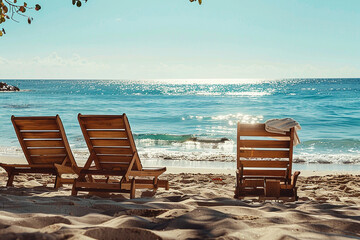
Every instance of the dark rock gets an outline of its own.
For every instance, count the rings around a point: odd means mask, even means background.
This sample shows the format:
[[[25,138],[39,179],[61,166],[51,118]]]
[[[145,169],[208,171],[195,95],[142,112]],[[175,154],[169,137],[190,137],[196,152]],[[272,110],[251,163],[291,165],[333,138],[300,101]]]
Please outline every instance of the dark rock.
[[[224,142],[229,141],[231,140],[227,138],[215,139],[203,139],[195,137],[193,137],[188,140],[191,141],[203,143],[226,143]]]
[[[3,82],[0,82],[0,91],[20,91],[20,89],[19,88],[15,86],[9,85]]]

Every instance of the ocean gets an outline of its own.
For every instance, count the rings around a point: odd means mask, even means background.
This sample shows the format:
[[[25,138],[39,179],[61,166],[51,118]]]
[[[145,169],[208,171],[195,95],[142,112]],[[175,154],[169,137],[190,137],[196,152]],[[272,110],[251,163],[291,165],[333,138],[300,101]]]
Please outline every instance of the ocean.
[[[235,167],[236,145],[236,122],[251,123],[264,122],[268,119],[290,117],[299,122],[302,128],[298,133],[302,144],[295,147],[294,160],[299,165],[307,166],[313,164],[317,166],[328,164],[335,166],[352,165],[348,168],[358,167],[360,163],[360,79],[296,79],[274,80],[203,80],[149,80],[145,81],[119,80],[0,80],[20,88],[21,92],[0,92],[0,163],[2,155],[21,155],[22,153],[10,120],[11,116],[47,116],[59,114],[62,120],[71,146],[78,161],[85,162],[88,152],[77,121],[77,114],[127,114],[141,158],[148,164],[155,165],[194,167],[211,166],[231,168]]]

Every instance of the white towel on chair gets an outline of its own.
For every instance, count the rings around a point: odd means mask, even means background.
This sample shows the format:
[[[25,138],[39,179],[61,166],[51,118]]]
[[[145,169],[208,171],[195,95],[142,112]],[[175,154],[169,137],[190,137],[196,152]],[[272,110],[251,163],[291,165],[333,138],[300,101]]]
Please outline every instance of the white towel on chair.
[[[276,133],[285,135],[286,133],[290,131],[290,129],[294,127],[295,131],[294,136],[295,134],[294,141],[294,146],[295,146],[300,143],[300,141],[296,131],[301,129],[301,128],[300,124],[291,118],[285,118],[281,119],[272,119],[265,122],[265,130],[272,133]]]

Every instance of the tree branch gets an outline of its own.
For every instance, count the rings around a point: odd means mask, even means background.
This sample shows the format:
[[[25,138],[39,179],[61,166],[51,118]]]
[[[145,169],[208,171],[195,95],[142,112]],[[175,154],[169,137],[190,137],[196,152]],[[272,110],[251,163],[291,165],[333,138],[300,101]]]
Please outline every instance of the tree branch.
[[[24,14],[27,10],[31,10],[35,9],[35,11],[39,11],[42,7],[38,4],[37,4],[33,7],[29,7],[25,1],[22,5],[16,3],[19,0],[0,0],[0,25],[4,23],[7,19],[10,19],[18,23],[20,23],[14,17],[15,14],[27,18],[29,24],[31,24],[33,18],[29,16]],[[88,1],[86,0],[72,0],[72,4],[78,6],[76,7],[80,7],[82,6],[82,2],[86,3]],[[203,4],[202,3],[202,0],[189,0],[190,2],[194,2],[198,1],[199,5]],[[4,33],[5,35],[5,31],[3,27],[0,31],[0,38]],[[8,16],[10,15],[11,17]]]

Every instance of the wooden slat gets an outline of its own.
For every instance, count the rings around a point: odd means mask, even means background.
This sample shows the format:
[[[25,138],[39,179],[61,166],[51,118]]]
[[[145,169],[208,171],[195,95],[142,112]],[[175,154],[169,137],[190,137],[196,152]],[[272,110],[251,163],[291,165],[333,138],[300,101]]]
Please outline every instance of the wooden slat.
[[[135,186],[136,189],[153,189],[155,188],[154,184],[148,183],[138,183],[138,181],[136,181]]]
[[[20,131],[21,130],[58,130],[58,126],[55,120],[47,119],[28,120],[24,120],[14,119],[15,124],[16,124]]]
[[[264,192],[266,197],[274,197],[278,198],[280,195],[280,180],[270,179],[266,179],[264,187]]]
[[[240,123],[239,125],[240,129],[246,129],[254,131],[265,131],[265,125],[264,123],[250,124],[244,123]]]
[[[106,162],[127,162],[127,163],[131,161],[132,160],[132,156],[124,156],[118,155],[120,156],[112,155],[97,155],[98,160],[105,163]]]
[[[245,169],[243,172],[243,176],[257,176],[262,177],[281,176],[285,177],[286,171],[284,170],[255,170]]]
[[[52,168],[53,166],[53,164],[40,164],[42,165],[36,164],[6,164],[0,163],[0,166],[4,168]]]
[[[264,131],[253,131],[245,129],[243,130],[240,129],[240,137],[243,136],[254,136],[271,137],[285,137],[290,135],[290,133],[286,133],[285,135],[274,133],[272,133]]]
[[[149,170],[135,171],[131,171],[129,174],[129,176],[158,176],[164,172],[166,171],[166,167],[157,169]]]
[[[105,131],[97,130],[99,131],[94,131],[88,130],[87,132],[90,138],[127,138],[127,133],[123,130],[117,130]]]
[[[290,132],[286,133],[285,135],[281,134],[274,133],[270,133],[265,130],[265,124],[239,124],[239,135],[242,136],[280,136],[278,137],[290,136]]]
[[[27,147],[64,147],[63,141],[55,140],[25,140],[24,142]]]
[[[51,155],[49,156],[31,156],[32,162],[35,164],[52,164],[56,163],[61,164],[65,157],[65,155]]]
[[[102,169],[111,170],[120,171],[124,171],[128,169],[129,167],[129,163],[117,162],[106,163],[100,162],[100,163],[102,167]]]
[[[31,116],[17,117],[13,116],[12,118],[15,120],[55,120],[56,118],[56,116]]]
[[[289,161],[277,161],[255,160],[240,160],[240,164],[244,166],[242,167],[256,167],[267,168],[265,167],[274,168],[287,168],[288,164],[289,166]]]
[[[76,182],[76,188],[84,188],[88,189],[89,188],[105,190],[106,189],[116,190],[120,190],[120,185],[119,183],[115,184],[99,183],[81,182]]]
[[[290,146],[290,141],[276,140],[240,140],[239,143],[239,147],[242,148],[289,148]]]
[[[94,117],[92,118],[81,118],[81,119],[84,123],[86,129],[123,129],[125,128],[123,119],[122,117],[114,118],[108,118]]]
[[[133,154],[132,150],[129,148],[111,148],[101,147],[97,147],[93,150],[98,154]]]
[[[264,181],[262,178],[261,180],[255,179],[245,179],[242,185],[242,187],[263,187],[264,185]]]
[[[66,152],[65,148],[38,148],[34,149],[27,149],[30,155],[49,155],[62,154],[66,154]]]
[[[41,138],[39,139],[57,138],[61,138],[61,134],[58,132],[22,132],[21,135],[24,139],[36,139]]]
[[[105,175],[118,176],[122,176],[127,172],[124,170],[103,170],[105,169],[97,170],[93,170],[83,169],[79,172],[82,174],[100,175]]]
[[[240,159],[241,157],[246,158],[289,158],[289,151],[273,150],[240,150]]]
[[[130,146],[129,140],[110,139],[104,140],[100,140],[96,139],[98,140],[91,140],[91,142],[94,147],[99,146]]]
[[[11,172],[14,174],[23,173],[38,173],[51,174],[55,175],[56,173],[56,172],[55,168],[29,168],[27,169],[15,169]]]

